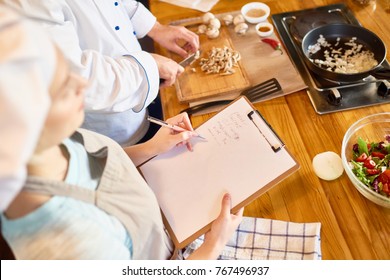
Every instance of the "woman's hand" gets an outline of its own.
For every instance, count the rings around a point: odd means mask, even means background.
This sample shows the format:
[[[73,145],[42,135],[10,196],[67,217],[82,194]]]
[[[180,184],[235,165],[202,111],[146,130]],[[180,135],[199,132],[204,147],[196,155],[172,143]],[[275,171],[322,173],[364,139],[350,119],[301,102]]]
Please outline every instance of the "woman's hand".
[[[184,112],[176,116],[166,120],[167,123],[181,127],[187,131],[181,132],[177,132],[172,129],[163,127],[159,129],[157,133],[148,141],[151,146],[158,148],[158,153],[162,153],[167,151],[171,149],[175,146],[186,145],[189,151],[192,151],[192,146],[189,140],[193,136],[197,135],[194,131],[189,118],[188,114]]]
[[[181,127],[186,130],[182,132],[174,131],[172,128],[161,127],[158,131],[149,141],[142,143],[126,147],[124,149],[127,154],[136,166],[138,166],[143,163],[147,160],[159,154],[167,151],[171,149],[175,146],[182,145],[187,145],[188,150],[192,151],[192,147],[190,142],[190,138],[197,135],[193,130],[188,114],[184,112],[174,117],[165,121],[171,124],[176,125]]]
[[[220,214],[214,222],[212,223],[210,231],[205,234],[205,239],[203,244],[195,251],[190,255],[188,259],[216,259],[220,254],[226,244],[236,230],[242,219],[243,212],[244,208],[242,208],[235,214],[231,214],[231,198],[230,194],[225,194],[222,200],[222,206]]]
[[[243,211],[245,209],[241,208],[236,214],[231,214],[231,198],[230,194],[226,193],[222,200],[222,205],[220,214],[217,218],[212,224],[211,229],[208,233],[205,234],[205,242],[211,242],[221,246],[221,250],[224,247],[237,228],[240,223],[242,219]]]
[[[191,53],[196,52],[199,48],[199,36],[193,32],[182,26],[161,25],[160,23],[156,22],[156,23],[148,34],[151,38],[165,48],[171,51],[176,53],[184,58],[185,58]]]
[[[173,85],[176,79],[180,74],[184,72],[184,68],[180,65],[171,59],[168,58],[157,54],[152,53],[151,55],[155,60],[158,68],[160,79],[164,80],[163,81],[160,86],[160,88],[168,87],[169,86]]]

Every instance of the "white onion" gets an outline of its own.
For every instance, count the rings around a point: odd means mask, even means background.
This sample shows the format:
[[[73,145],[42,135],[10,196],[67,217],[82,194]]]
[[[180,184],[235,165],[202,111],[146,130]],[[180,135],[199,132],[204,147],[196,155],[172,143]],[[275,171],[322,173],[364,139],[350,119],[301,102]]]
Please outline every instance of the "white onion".
[[[320,178],[324,180],[332,180],[336,179],[341,176],[344,170],[341,159],[339,155],[333,152],[327,151],[329,152],[324,152],[316,155],[313,159],[312,163],[315,174]]]

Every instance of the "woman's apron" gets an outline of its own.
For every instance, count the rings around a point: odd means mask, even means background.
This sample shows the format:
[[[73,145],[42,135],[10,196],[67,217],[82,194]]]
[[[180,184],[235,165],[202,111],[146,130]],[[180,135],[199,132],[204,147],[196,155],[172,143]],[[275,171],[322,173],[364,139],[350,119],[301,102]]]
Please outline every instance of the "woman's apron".
[[[48,181],[37,177],[29,177],[26,184],[24,191],[36,192],[42,194],[72,197],[72,198],[93,204],[115,217],[122,223],[129,233],[132,239],[133,245],[133,259],[169,259],[173,251],[173,247],[172,243],[167,235],[163,225],[160,210],[155,196],[132,162],[123,150],[117,143],[106,137],[86,130],[80,129],[71,137],[84,145],[89,155],[102,160],[106,160],[102,177],[96,190],[90,190],[61,182]]]

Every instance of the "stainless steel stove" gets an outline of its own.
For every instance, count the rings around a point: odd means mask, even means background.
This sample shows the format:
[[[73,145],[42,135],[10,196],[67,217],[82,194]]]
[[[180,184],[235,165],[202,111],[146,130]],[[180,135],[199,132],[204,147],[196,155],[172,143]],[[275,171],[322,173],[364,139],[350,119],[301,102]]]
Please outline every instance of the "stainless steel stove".
[[[361,25],[355,17],[350,9],[343,3],[309,9],[272,15],[273,22],[292,60],[302,77],[308,87],[307,92],[315,109],[318,114],[322,114],[385,103],[390,103],[390,82],[387,80],[380,80],[370,76],[357,82],[343,83],[333,81],[323,78],[309,70],[305,63],[301,46],[301,42],[305,34],[312,29],[326,24],[337,23],[344,23],[357,25]],[[390,67],[387,59],[382,65],[386,67]]]

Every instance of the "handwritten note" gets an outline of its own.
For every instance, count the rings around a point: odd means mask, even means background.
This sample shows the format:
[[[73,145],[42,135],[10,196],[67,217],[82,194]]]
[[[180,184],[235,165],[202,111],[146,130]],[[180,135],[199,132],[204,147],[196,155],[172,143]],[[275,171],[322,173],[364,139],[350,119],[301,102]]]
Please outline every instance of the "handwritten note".
[[[246,124],[245,120],[241,114],[237,112],[235,112],[223,119],[217,121],[216,124],[211,126],[208,131],[213,138],[218,144],[223,145],[227,145],[237,143],[240,139],[240,135],[241,131]]]
[[[264,187],[264,191],[298,166],[294,160],[284,148],[275,153],[254,123],[248,118],[248,113],[254,110],[245,98],[241,98],[210,119],[196,130],[208,140],[193,139],[194,152],[188,152],[185,147],[177,147],[166,153],[156,157],[141,167],[141,171],[148,183],[155,193],[163,213],[179,243],[190,240],[194,234],[212,222],[219,215],[221,202],[224,193],[228,192],[231,194],[233,207],[246,201],[255,194],[259,195]],[[266,124],[263,129],[270,129]]]

